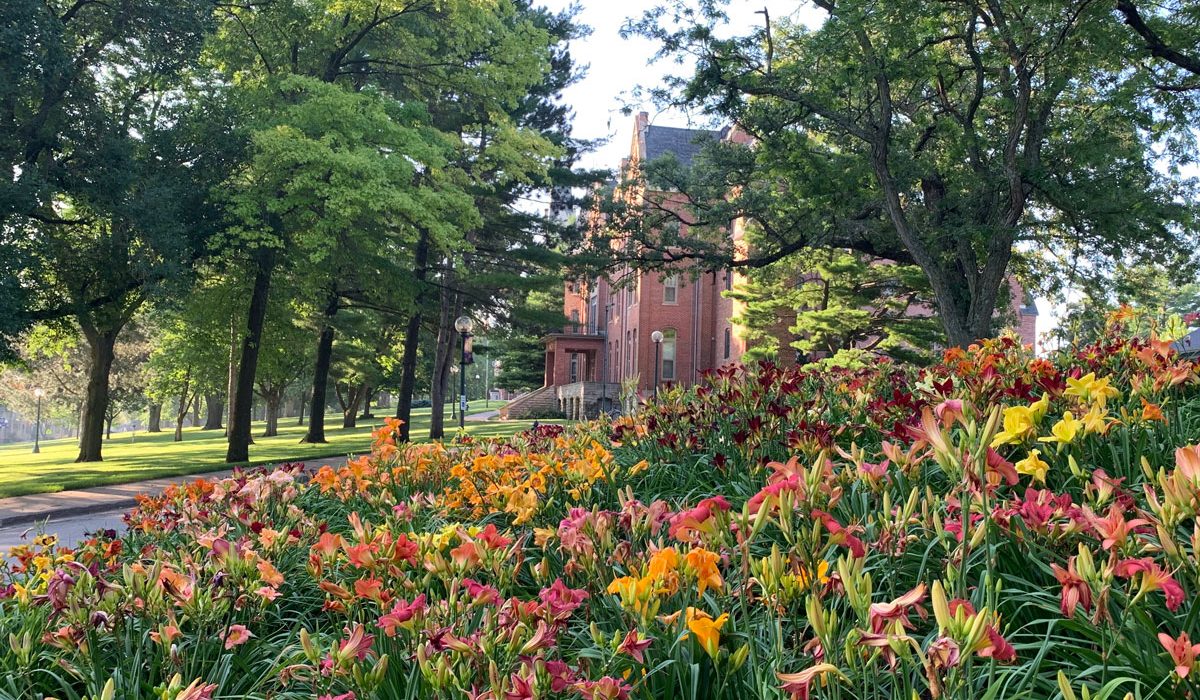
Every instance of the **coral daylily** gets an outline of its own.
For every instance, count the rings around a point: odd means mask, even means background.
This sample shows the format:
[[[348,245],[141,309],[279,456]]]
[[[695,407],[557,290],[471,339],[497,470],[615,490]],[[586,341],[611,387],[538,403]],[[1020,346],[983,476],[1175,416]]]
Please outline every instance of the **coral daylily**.
[[[1191,670],[1195,668],[1198,655],[1200,655],[1200,644],[1193,644],[1185,631],[1176,638],[1172,638],[1166,633],[1158,633],[1159,641],[1170,655],[1175,666],[1175,672],[1181,679],[1187,677]]]
[[[211,700],[218,687],[215,683],[211,684],[205,683],[202,679],[198,678],[192,681],[188,686],[180,690],[178,694],[174,696],[175,700]]]
[[[1174,611],[1181,605],[1185,597],[1184,591],[1178,582],[1158,564],[1149,558],[1119,560],[1114,569],[1114,573],[1119,577],[1129,579],[1140,576],[1140,586],[1136,597],[1140,598],[1152,591],[1159,590],[1163,592],[1168,609]]]

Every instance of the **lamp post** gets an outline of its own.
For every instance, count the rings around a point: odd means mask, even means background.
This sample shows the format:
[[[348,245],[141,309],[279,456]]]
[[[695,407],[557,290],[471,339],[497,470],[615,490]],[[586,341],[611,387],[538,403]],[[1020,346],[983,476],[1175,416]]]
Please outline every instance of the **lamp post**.
[[[467,409],[466,382],[466,365],[470,364],[469,351],[468,345],[473,327],[473,321],[468,316],[461,316],[455,320],[454,326],[461,336],[460,379],[460,392],[459,415],[460,430],[465,428],[465,413]]]
[[[655,346],[654,381],[654,398],[658,399],[660,378],[660,363],[661,343],[664,337],[661,331],[655,330],[651,335],[651,339]]]
[[[36,411],[35,438],[32,453],[36,454],[40,453],[40,441],[41,401],[45,391],[39,387],[34,389],[34,394],[36,398]]]
[[[490,355],[485,354],[484,373],[485,379],[484,384],[485,408],[490,408],[490,398],[491,368]]]

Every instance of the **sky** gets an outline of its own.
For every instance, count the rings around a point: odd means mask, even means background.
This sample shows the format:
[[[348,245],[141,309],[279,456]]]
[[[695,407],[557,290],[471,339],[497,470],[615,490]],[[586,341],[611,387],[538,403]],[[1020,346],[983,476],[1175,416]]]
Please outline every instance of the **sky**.
[[[683,72],[682,67],[669,60],[653,63],[656,47],[654,42],[641,38],[622,39],[618,33],[627,19],[636,17],[657,3],[634,0],[578,0],[582,8],[577,21],[592,28],[592,34],[572,43],[571,52],[576,64],[588,66],[585,77],[564,92],[564,100],[574,107],[574,132],[577,137],[588,139],[607,138],[606,144],[581,158],[580,166],[590,168],[615,168],[628,153],[632,132],[633,117],[622,113],[622,107],[632,99],[631,92],[636,85],[651,88],[660,84],[664,76]],[[817,15],[810,5],[793,0],[730,0],[728,10],[730,24],[726,32],[740,34],[762,24],[762,14],[755,14],[766,5],[774,22],[779,18],[791,16],[801,21],[814,21]],[[682,113],[663,111],[648,102],[635,106],[634,111],[647,111],[652,125],[702,128],[709,126]],[[541,4],[557,12],[572,5],[572,0],[544,0]]]
[[[622,108],[633,100],[631,92],[638,85],[648,88],[659,85],[665,76],[682,73],[686,68],[666,59],[654,62],[656,43],[642,38],[621,39],[619,32],[626,20],[638,16],[656,3],[636,0],[580,0],[581,10],[577,21],[592,28],[591,35],[572,42],[571,53],[576,63],[587,67],[585,77],[564,91],[564,99],[574,110],[573,132],[577,137],[587,139],[606,139],[605,143],[581,158],[578,165],[587,168],[616,168],[629,151],[634,117],[622,114]],[[788,0],[730,0],[727,10],[731,23],[723,32],[740,34],[761,25],[763,18],[758,12],[767,7],[774,23],[782,18],[811,25],[819,24],[820,16],[811,4]],[[633,105],[633,111],[648,111],[651,124],[666,126],[708,128],[703,118],[661,109],[648,102]],[[1038,324],[1039,336],[1055,327],[1063,308],[1038,298],[1039,319]],[[565,10],[573,0],[545,0],[541,3],[552,10]]]

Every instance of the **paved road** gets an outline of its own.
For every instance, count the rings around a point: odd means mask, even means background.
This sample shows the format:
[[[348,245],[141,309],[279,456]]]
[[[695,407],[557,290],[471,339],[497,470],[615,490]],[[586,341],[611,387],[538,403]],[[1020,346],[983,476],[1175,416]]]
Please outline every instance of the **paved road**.
[[[84,515],[70,514],[61,517],[51,516],[37,520],[30,520],[0,527],[0,558],[6,556],[10,547],[29,541],[39,532],[57,534],[64,545],[73,546],[83,538],[84,534],[101,529],[124,530],[123,517],[133,506],[130,492],[137,493],[149,492],[158,493],[169,483],[189,481],[201,475],[192,475],[142,482],[140,491],[136,487],[140,484],[132,484],[119,487],[101,487],[94,490],[106,497],[112,497],[110,491],[119,490],[124,497],[120,504]],[[346,457],[332,457],[303,461],[308,470],[316,470],[323,464],[340,465],[345,463]],[[42,501],[53,500],[54,494],[38,497],[40,505],[45,505]]]
[[[84,534],[100,529],[114,529],[119,531],[124,529],[122,517],[128,509],[121,509],[59,519],[49,518],[44,527],[39,523],[32,525],[26,524],[15,526],[0,528],[0,556],[6,555],[10,547],[27,542],[40,530],[57,534],[63,544],[72,545],[83,539]]]

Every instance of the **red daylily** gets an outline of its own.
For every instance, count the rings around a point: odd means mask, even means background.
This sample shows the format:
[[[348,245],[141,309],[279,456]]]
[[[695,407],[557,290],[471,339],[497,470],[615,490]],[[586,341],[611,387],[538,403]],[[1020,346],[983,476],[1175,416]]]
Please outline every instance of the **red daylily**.
[[[631,629],[627,634],[617,649],[618,653],[623,653],[631,657],[640,664],[644,664],[644,651],[654,642],[653,638],[643,637],[639,631],[635,629]]]
[[[1072,618],[1077,605],[1081,605],[1085,612],[1090,612],[1093,604],[1092,590],[1089,584],[1080,577],[1076,570],[1076,556],[1068,558],[1068,564],[1066,569],[1052,563],[1051,568],[1057,580],[1062,587],[1060,609],[1065,617]]]

